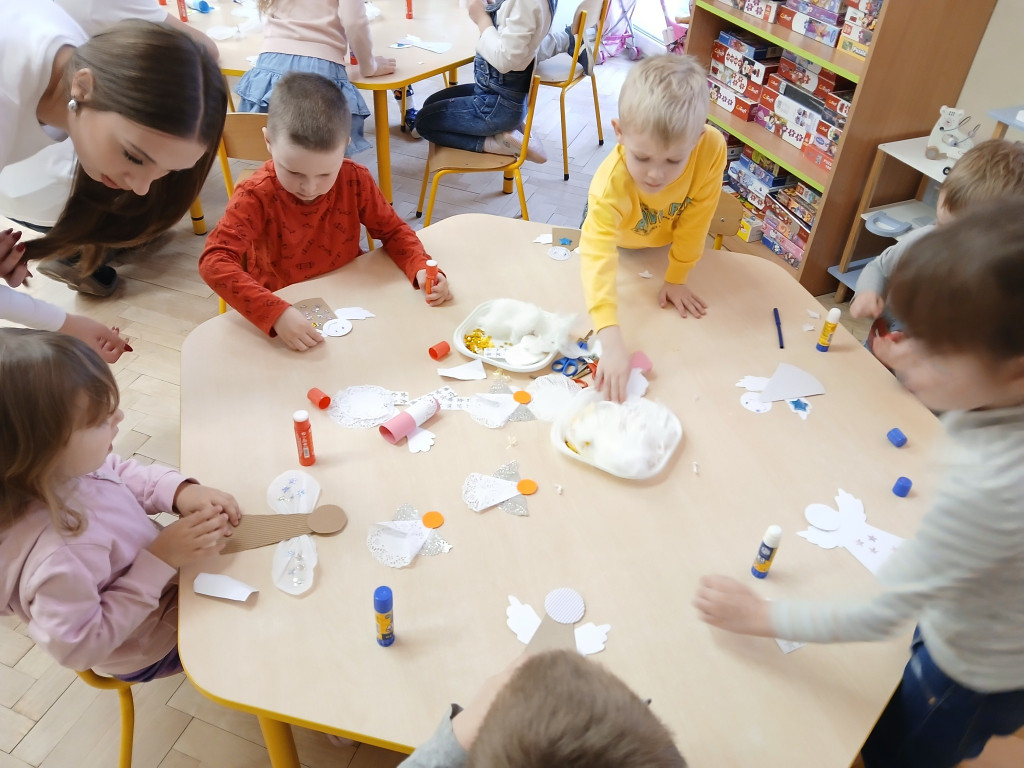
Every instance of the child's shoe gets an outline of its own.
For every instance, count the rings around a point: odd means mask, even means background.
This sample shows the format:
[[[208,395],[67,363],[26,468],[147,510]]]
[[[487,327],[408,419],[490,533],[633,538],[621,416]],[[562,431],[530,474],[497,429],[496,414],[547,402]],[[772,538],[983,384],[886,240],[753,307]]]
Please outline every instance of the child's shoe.
[[[580,51],[577,61],[579,65],[583,67],[585,74],[589,76],[593,74],[594,68],[594,53],[584,31]],[[569,37],[569,40],[566,52],[571,57],[575,49],[576,42],[571,30],[571,25],[566,25],[565,30]]]
[[[392,91],[394,99],[400,103],[402,99],[402,88],[397,88]],[[414,92],[412,84],[406,87],[406,98],[413,96]]]
[[[408,132],[412,138],[420,140],[421,136],[416,129],[416,121],[418,110],[410,108],[406,110],[400,129],[404,132]]]

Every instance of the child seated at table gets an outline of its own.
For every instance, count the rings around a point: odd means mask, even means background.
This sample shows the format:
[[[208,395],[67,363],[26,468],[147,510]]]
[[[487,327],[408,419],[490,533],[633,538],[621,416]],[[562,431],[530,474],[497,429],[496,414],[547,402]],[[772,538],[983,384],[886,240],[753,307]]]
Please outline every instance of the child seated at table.
[[[405,768],[536,768],[551,766],[586,766],[590,768],[686,768],[687,763],[679,753],[668,731],[646,704],[619,679],[596,662],[587,660],[573,650],[555,650],[537,654],[524,654],[502,672],[489,679],[466,709],[452,703],[433,736],[399,765]]]
[[[416,234],[393,210],[366,168],[345,158],[351,117],[343,94],[332,81],[316,74],[289,72],[274,87],[264,134],[271,157],[253,176],[238,185],[221,220],[209,236],[199,263],[200,274],[219,296],[265,333],[279,336],[292,350],[305,351],[324,339],[299,310],[272,294],[275,290],[337,270],[360,255],[360,223],[365,224],[370,235],[381,240],[391,259],[406,275],[413,287],[425,289],[425,269],[429,258]],[[435,307],[450,298],[447,280],[440,272],[425,300]]]
[[[227,493],[197,484],[171,469],[122,459],[111,451],[122,418],[117,385],[111,369],[84,341],[56,332],[4,327],[0,334],[0,454],[4,456],[0,494],[0,615],[14,615],[27,625],[29,637],[64,666],[79,670],[93,668],[129,681],[144,681],[182,671],[177,648],[178,567],[219,552],[240,516],[236,500]],[[162,529],[146,515],[175,511],[181,518]]]
[[[726,154],[725,140],[717,129],[705,125],[709,107],[706,70],[691,56],[663,55],[646,58],[631,68],[619,93],[619,117],[611,122],[619,143],[598,168],[589,187],[587,211],[580,241],[582,280],[588,310],[603,350],[595,379],[600,390],[617,403],[624,399],[629,372],[627,345],[618,318],[616,285],[619,247],[626,249],[668,247],[668,267],[657,297],[661,308],[671,304],[682,317],[705,315],[706,305],[686,284],[687,276],[704,251],[710,223],[720,197]]]
[[[943,225],[966,210],[980,204],[1009,196],[1024,195],[1024,143],[1007,141],[1002,139],[993,139],[982,142],[968,151],[953,166],[941,186],[937,207],[937,226]],[[878,318],[884,316],[889,330],[899,330],[899,321],[887,312],[884,298],[888,280],[905,252],[914,241],[931,231],[936,225],[929,225],[912,231],[865,266],[858,277],[855,296],[850,306],[851,315],[856,318]],[[868,338],[868,346],[878,356],[872,337]]]
[[[950,768],[981,753],[990,736],[1011,734],[1024,724],[1024,338],[1019,313],[1024,301],[1024,200],[1021,196],[972,210],[912,243],[892,276],[889,299],[907,334],[887,350],[895,370],[907,387],[929,408],[942,412],[948,440],[946,459],[931,505],[914,537],[903,542],[878,571],[879,591],[863,601],[823,602],[785,600],[777,592],[770,604],[745,584],[723,576],[704,577],[694,602],[703,621],[729,631],[810,642],[871,641],[891,636],[916,619],[917,627],[902,681],[864,746],[862,755],[866,768]]]

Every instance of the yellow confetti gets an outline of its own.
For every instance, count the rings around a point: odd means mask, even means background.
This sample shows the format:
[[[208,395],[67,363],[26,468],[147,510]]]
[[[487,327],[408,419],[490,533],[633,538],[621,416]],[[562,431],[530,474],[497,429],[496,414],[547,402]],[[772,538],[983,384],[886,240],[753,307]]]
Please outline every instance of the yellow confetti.
[[[467,349],[476,354],[481,354],[482,350],[494,347],[491,337],[485,334],[482,329],[477,328],[464,335],[464,344]]]

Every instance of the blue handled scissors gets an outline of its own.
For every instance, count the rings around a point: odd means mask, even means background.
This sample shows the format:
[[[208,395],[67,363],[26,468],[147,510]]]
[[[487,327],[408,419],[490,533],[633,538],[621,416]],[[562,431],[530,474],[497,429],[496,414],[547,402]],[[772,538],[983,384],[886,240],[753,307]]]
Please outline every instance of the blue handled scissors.
[[[580,371],[580,366],[586,362],[583,358],[575,358],[561,357],[552,363],[551,367],[554,372],[559,372],[568,377],[573,377]]]

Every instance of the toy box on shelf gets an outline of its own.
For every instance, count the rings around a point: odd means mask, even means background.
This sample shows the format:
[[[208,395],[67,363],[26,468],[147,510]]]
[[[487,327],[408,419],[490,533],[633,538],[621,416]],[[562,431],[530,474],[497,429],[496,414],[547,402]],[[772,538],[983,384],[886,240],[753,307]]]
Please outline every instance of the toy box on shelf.
[[[743,12],[761,20],[769,22],[774,22],[779,8],[784,5],[784,0],[746,0],[742,5]]]
[[[758,61],[770,59],[776,59],[782,55],[782,48],[775,45],[770,45],[760,38],[748,32],[740,30],[733,31],[724,30],[719,33],[718,41],[748,58]]]
[[[786,6],[792,10],[833,26],[842,26],[846,9],[842,4],[842,0],[837,0],[833,3],[829,0],[786,0]]]
[[[838,46],[840,50],[862,60],[866,59],[877,20],[882,4],[881,0],[848,0],[845,21],[843,25]]]
[[[811,38],[831,47],[836,47],[842,30],[839,26],[832,25],[822,21],[814,19],[806,14],[797,12],[786,6],[780,9],[776,19],[776,23],[793,31]]]
[[[747,57],[719,41],[714,41],[712,48],[712,61],[716,62],[758,84],[763,84],[769,75],[777,71],[779,64],[779,59],[770,59],[758,61]]]
[[[749,121],[753,119],[753,108],[757,103],[740,95],[721,82],[711,77],[707,78],[711,102],[744,121]]]

